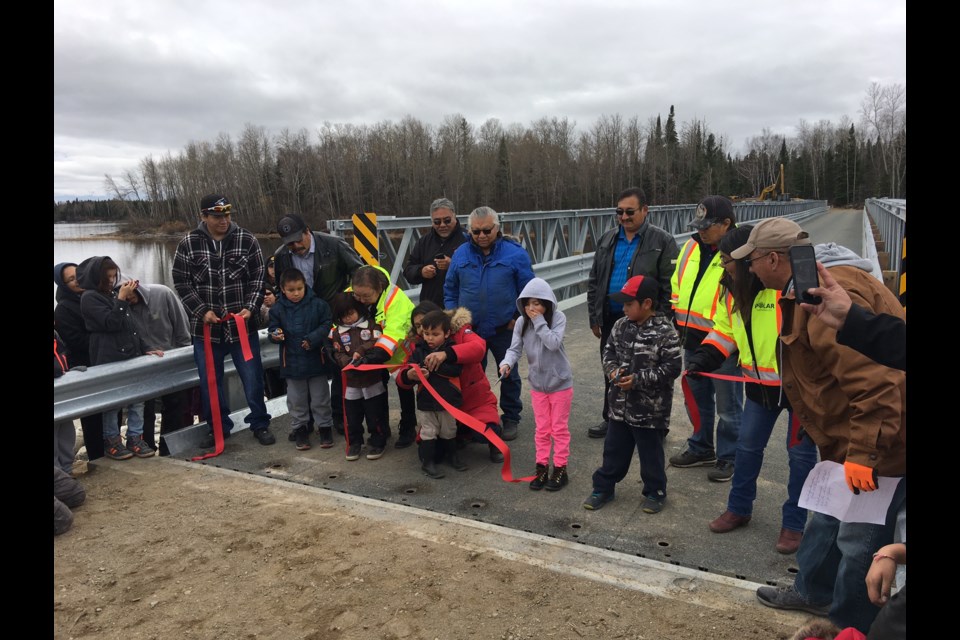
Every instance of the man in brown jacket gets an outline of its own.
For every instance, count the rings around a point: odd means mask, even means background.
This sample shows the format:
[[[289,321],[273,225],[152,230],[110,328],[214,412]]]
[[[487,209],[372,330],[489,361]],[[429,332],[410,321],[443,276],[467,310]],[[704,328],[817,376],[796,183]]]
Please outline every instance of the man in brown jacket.
[[[767,287],[783,290],[780,304],[782,315],[780,366],[782,387],[803,427],[817,445],[821,458],[843,464],[848,487],[856,494],[877,489],[878,476],[904,477],[906,473],[906,372],[885,367],[848,347],[837,344],[836,330],[817,320],[797,303],[789,254],[790,247],[811,242],[796,222],[783,218],[763,220],[752,231],[746,244],[731,253],[731,258],[748,260],[750,269]],[[876,549],[892,541],[896,515],[905,502],[906,478],[899,481],[885,525],[847,522],[814,511],[797,554],[799,569],[794,585],[787,587],[761,587],[756,594],[762,604],[776,608],[801,610],[828,617],[840,627],[854,626],[866,634],[879,609],[870,603],[864,580]],[[885,313],[906,319],[897,298],[871,274],[871,263],[838,244],[830,243],[815,246],[816,257],[857,304],[875,313]]]

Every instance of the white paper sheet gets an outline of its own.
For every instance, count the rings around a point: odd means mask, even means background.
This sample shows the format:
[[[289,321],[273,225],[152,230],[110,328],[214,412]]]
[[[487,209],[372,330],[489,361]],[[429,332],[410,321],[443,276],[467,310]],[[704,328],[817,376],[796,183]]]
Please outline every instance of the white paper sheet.
[[[901,478],[879,476],[878,481],[878,489],[870,492],[861,491],[859,495],[855,495],[847,486],[843,465],[832,461],[822,461],[816,465],[806,478],[799,501],[799,507],[832,516],[844,522],[858,522],[882,525],[886,522],[886,516],[894,494]]]

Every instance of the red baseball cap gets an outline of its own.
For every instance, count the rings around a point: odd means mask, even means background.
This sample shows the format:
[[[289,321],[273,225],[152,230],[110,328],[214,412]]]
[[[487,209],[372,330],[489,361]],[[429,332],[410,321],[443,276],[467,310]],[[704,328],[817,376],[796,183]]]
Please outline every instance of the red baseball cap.
[[[629,278],[620,291],[609,296],[611,300],[622,303],[634,300],[642,301],[649,298],[656,302],[659,291],[659,283],[654,277],[640,275]]]

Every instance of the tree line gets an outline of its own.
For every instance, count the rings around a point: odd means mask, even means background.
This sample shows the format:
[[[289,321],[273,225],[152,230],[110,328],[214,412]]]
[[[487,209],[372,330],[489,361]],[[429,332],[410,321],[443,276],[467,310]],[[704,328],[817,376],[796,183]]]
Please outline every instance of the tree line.
[[[708,193],[749,198],[776,181],[783,163],[786,192],[795,197],[827,200],[835,206],[859,206],[867,197],[906,197],[906,94],[904,86],[874,84],[865,92],[857,123],[845,115],[839,123],[799,121],[796,137],[779,136],[766,129],[748,140],[745,155],[730,153],[725,137],[712,132],[704,119],[679,122],[673,104],[664,123],[659,114],[642,123],[639,116],[603,115],[582,131],[569,118],[545,117],[525,126],[489,119],[478,126],[457,113],[448,116],[436,127],[408,115],[398,122],[384,121],[370,125],[324,124],[317,132],[284,130],[272,136],[264,127],[248,124],[236,139],[223,132],[211,141],[191,141],[180,153],[143,157],[137,169],[104,179],[109,201],[55,202],[55,220],[122,219],[153,223],[195,223],[202,195],[221,191],[233,201],[244,227],[267,232],[286,213],[300,213],[316,226],[363,211],[396,216],[426,215],[429,202],[440,196],[452,199],[463,213],[483,204],[500,211],[529,211],[609,207],[615,204],[616,195],[626,186],[643,186],[652,204],[694,203]]]

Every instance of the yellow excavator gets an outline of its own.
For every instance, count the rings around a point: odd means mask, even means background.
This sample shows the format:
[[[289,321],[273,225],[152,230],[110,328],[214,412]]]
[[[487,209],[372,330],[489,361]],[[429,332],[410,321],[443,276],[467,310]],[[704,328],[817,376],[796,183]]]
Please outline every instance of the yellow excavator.
[[[767,199],[776,200],[789,200],[790,196],[784,192],[784,166],[781,162],[779,175],[774,182],[763,189],[756,200],[761,202]]]

